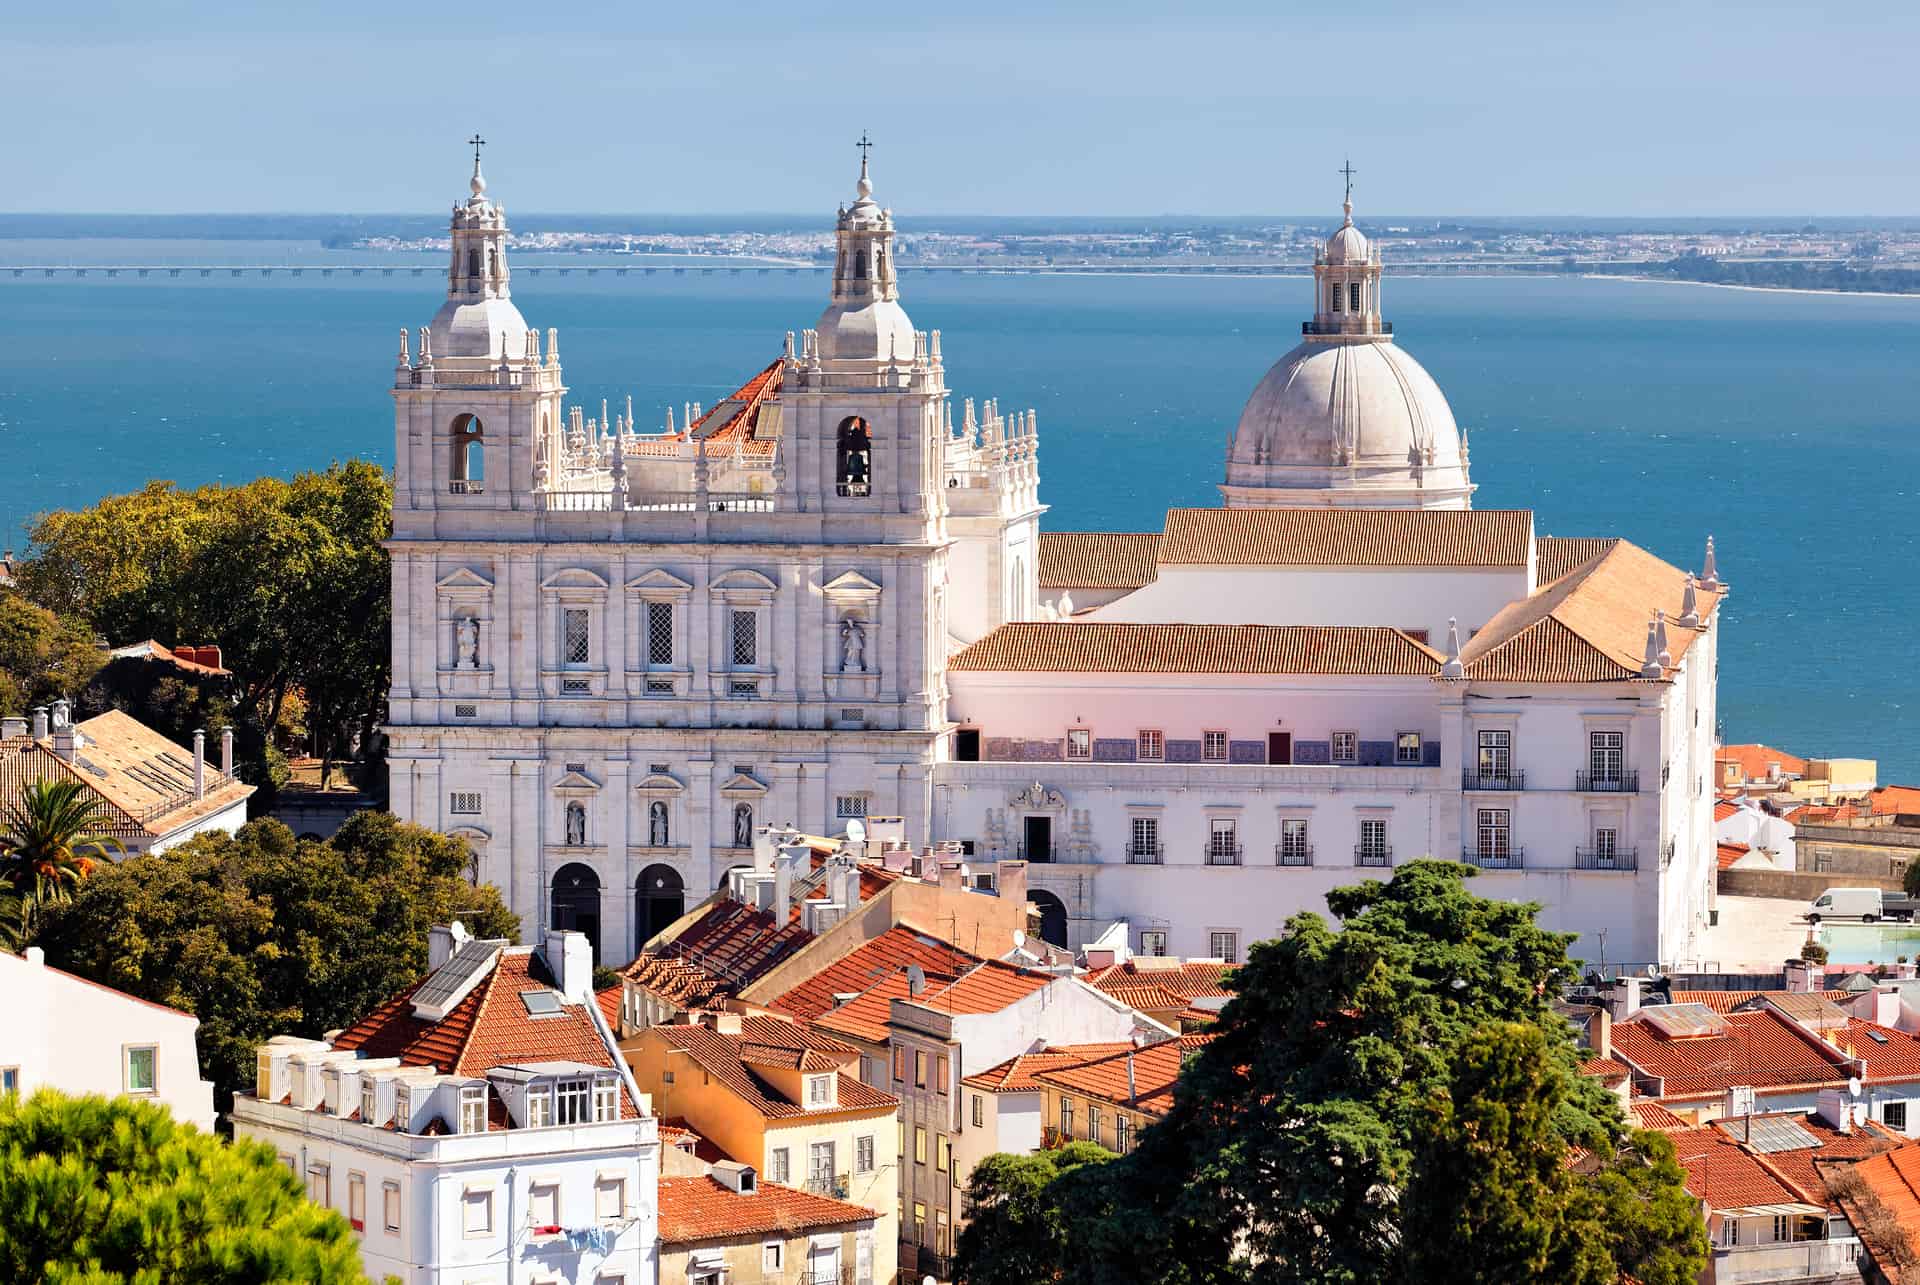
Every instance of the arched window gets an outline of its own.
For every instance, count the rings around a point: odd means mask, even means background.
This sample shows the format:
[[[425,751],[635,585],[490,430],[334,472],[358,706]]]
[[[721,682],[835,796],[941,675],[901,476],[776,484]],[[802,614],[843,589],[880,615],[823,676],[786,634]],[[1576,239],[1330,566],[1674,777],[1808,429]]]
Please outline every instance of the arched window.
[[[670,846],[669,815],[668,804],[663,800],[655,800],[649,804],[648,846],[663,847]]]
[[[753,847],[753,811],[751,805],[743,802],[736,805],[733,810],[733,848],[744,849]]]
[[[1057,895],[1045,889],[1030,889],[1028,895],[1031,911],[1037,911],[1039,937],[1050,944],[1064,949],[1068,943],[1068,917],[1065,905]]]
[[[858,417],[850,417],[839,426],[837,438],[837,453],[836,482],[837,494],[844,497],[863,497],[870,494],[871,439],[867,423]]]
[[[471,414],[462,414],[453,421],[450,432],[450,492],[457,494],[478,494],[484,490],[484,428],[479,418]]]
[[[586,810],[584,804],[576,801],[567,803],[565,810],[565,843],[571,846],[581,846],[586,844]]]
[[[467,270],[470,291],[478,289],[479,281],[481,274],[481,255],[479,249],[475,248],[468,249]]]
[[[636,918],[641,946],[675,922],[684,912],[684,885],[681,875],[669,865],[656,864],[644,868],[636,882]]]
[[[854,278],[863,280],[868,277],[867,259],[864,251],[856,251],[854,259]]]
[[[577,931],[586,936],[593,950],[595,961],[599,960],[600,905],[601,887],[598,875],[589,867],[578,862],[565,864],[555,873],[550,890],[550,927],[557,931]]]

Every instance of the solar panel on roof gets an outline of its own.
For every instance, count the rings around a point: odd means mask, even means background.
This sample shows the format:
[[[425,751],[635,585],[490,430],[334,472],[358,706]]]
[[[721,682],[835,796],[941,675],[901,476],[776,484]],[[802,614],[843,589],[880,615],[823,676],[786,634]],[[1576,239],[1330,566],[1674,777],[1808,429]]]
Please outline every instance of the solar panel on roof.
[[[493,959],[500,947],[499,942],[475,940],[465,943],[428,976],[412,996],[412,1004],[417,1013],[424,1009],[441,1015],[468,992],[490,967]]]
[[[1716,1126],[1732,1139],[1749,1143],[1754,1150],[1764,1153],[1773,1153],[1814,1148],[1820,1145],[1819,1141],[1795,1120],[1781,1117],[1746,1117],[1746,1118],[1716,1121]]]

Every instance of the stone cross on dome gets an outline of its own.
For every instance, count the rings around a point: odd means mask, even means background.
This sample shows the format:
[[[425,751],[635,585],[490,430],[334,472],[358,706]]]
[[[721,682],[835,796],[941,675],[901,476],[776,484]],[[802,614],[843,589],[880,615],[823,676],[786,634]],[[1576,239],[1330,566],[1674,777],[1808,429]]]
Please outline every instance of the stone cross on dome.
[[[855,145],[861,152],[861,170],[857,185],[857,194],[862,201],[870,198],[872,187],[869,176],[869,152],[874,145],[864,130],[861,138]]]
[[[472,138],[466,141],[474,148],[474,169],[470,184],[471,194],[476,198],[482,197],[486,189],[486,183],[481,171],[481,149],[487,142],[476,132]]]
[[[1352,221],[1352,177],[1358,172],[1354,170],[1348,158],[1339,172],[1345,177],[1345,190],[1343,207],[1346,220],[1349,225]]]

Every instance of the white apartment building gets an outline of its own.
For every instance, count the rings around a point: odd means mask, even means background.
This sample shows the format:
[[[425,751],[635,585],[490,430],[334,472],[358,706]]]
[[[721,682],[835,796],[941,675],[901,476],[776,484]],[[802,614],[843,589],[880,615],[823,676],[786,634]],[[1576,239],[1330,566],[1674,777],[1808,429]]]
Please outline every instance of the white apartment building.
[[[1234,957],[1339,886],[1424,855],[1480,867],[1479,892],[1544,902],[1546,924],[1581,934],[1576,953],[1613,964],[1692,962],[1713,910],[1712,751],[1720,583],[1710,551],[1695,577],[1620,539],[1558,539],[1538,533],[1529,511],[1473,511],[1468,445],[1436,383],[1399,346],[1381,312],[1381,257],[1348,216],[1315,263],[1315,308],[1298,344],[1257,385],[1231,439],[1221,509],[1174,509],[1156,533],[1042,533],[1035,416],[950,397],[941,332],[915,330],[900,302],[892,213],[876,203],[864,161],[854,203],[839,211],[832,291],[819,321],[726,399],[643,435],[633,413],[566,405],[555,332],[542,344],[510,300],[505,216],[477,172],[453,219],[448,299],[397,364],[391,798],[402,817],[467,837],[482,873],[531,924],[583,931],[616,964],[750,859],[753,830],[769,822],[829,834],[870,813],[994,859],[1026,856],[1050,940],[1078,946],[1123,925],[1135,952]]]
[[[0,951],[0,1093],[17,1092],[24,1097],[46,1087],[71,1095],[95,1094],[150,1099],[165,1105],[179,1121],[210,1131],[215,1123],[212,1083],[200,1077],[196,1041],[199,1019],[191,1014],[128,995],[46,965],[42,948],[29,946],[22,956]]]
[[[312,1200],[343,1212],[360,1238],[366,1273],[376,1281],[392,1274],[408,1285],[656,1285],[658,1126],[647,1100],[636,1090],[591,990],[591,954],[579,933],[552,934],[539,949],[471,939],[457,926],[435,929],[430,974],[348,1028],[320,1041],[280,1036],[261,1048],[256,1091],[235,1096],[235,1134],[264,1141],[305,1181]]]

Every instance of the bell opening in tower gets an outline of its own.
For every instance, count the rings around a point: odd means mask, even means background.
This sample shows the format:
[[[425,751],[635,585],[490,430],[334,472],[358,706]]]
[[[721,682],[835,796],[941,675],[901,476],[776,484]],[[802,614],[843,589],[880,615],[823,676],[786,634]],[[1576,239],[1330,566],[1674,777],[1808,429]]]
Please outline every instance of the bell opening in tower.
[[[871,440],[867,422],[858,417],[850,417],[840,424],[837,437],[836,466],[836,491],[840,497],[864,497],[870,495]]]

